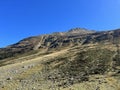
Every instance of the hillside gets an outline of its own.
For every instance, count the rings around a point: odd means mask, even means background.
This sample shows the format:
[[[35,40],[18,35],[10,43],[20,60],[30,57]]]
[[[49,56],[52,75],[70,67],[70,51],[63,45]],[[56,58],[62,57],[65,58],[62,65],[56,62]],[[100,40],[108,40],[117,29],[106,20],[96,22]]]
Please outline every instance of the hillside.
[[[89,90],[120,90],[120,29],[113,30],[107,31],[103,31],[99,32],[82,28],[76,28],[72,29],[67,32],[57,32],[50,34],[43,35],[26,38],[22,40],[15,44],[0,49],[0,81],[1,79],[0,86],[0,90]]]

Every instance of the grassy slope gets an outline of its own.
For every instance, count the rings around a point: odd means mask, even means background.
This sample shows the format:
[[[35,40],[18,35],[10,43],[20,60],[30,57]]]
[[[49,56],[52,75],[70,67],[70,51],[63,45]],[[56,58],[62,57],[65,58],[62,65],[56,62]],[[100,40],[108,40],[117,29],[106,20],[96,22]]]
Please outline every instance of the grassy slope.
[[[113,61],[112,61],[115,56],[116,52],[117,49],[115,45],[109,45],[87,44],[89,45],[79,46],[69,47],[66,49],[59,51],[54,51],[54,53],[47,54],[45,55],[35,56],[34,58],[24,57],[26,59],[31,59],[27,61],[24,61],[23,59],[22,63],[18,61],[18,63],[16,60],[15,64],[8,65],[1,67],[0,68],[1,73],[0,78],[4,83],[0,84],[1,88],[0,90],[13,90],[17,88],[20,88],[17,90],[32,90],[32,88],[38,90],[53,90],[53,88],[56,90],[88,90],[89,87],[89,90],[118,90],[120,89],[119,84],[120,84],[120,80],[119,73],[113,69],[114,65]],[[8,76],[9,77],[13,78],[11,80],[7,80]],[[13,61],[15,60],[10,60]]]

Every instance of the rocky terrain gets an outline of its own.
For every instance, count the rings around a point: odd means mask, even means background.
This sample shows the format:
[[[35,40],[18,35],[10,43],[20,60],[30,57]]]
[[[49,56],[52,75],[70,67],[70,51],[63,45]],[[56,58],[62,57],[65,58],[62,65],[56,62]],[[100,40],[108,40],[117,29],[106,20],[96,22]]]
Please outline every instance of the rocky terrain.
[[[52,34],[43,35],[26,38],[22,40],[15,44],[0,49],[0,90],[120,90],[120,29],[113,30],[107,31],[103,31],[99,32],[82,28],[76,28],[72,29],[67,32],[56,32]]]

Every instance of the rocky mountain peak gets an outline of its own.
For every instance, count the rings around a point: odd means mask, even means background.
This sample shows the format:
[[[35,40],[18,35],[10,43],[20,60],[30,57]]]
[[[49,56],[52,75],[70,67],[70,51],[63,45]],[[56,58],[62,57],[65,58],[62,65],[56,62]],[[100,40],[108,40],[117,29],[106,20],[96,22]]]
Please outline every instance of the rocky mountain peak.
[[[85,29],[87,28],[81,28],[77,27],[79,28],[73,28],[68,31],[68,33],[74,33],[85,34],[92,33],[96,31]]]

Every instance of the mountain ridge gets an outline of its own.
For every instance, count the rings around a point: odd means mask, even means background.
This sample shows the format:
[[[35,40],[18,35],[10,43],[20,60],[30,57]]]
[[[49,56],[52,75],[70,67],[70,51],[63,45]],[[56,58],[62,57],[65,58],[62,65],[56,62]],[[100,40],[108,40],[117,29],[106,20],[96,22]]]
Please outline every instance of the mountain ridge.
[[[1,48],[0,51],[0,59],[3,59],[10,56],[15,56],[12,54],[17,53],[15,54],[19,53],[17,54],[21,53],[20,54],[28,52],[32,50],[44,49],[47,48],[45,49],[65,47],[68,45],[68,46],[70,45],[79,44],[83,45],[81,44],[91,43],[102,42],[100,41],[104,42],[105,41],[114,43],[116,39],[114,38],[119,38],[120,34],[120,29],[113,30],[109,31],[104,31],[98,32],[89,30],[82,28],[75,28],[73,29],[72,29],[67,32],[60,32],[46,35],[42,35],[38,36],[30,37],[24,39],[15,44],[7,46],[6,48]],[[7,54],[7,56],[3,57],[3,54]],[[119,40],[120,39],[116,40],[119,41]]]

